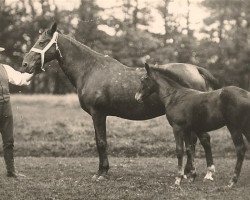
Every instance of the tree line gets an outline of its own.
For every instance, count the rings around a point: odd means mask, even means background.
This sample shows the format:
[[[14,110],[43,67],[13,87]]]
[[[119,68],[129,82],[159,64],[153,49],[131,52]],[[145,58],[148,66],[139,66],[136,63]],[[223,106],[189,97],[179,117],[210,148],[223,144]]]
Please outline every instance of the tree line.
[[[126,65],[132,67],[142,67],[142,59],[146,57],[151,57],[147,62],[162,64],[172,62],[178,62],[189,63],[204,67],[211,71],[214,75],[224,85],[236,85],[248,90],[250,89],[250,48],[248,44],[250,43],[250,0],[204,0],[198,3],[193,0],[182,0],[187,6],[187,12],[182,16],[185,21],[185,25],[181,25],[179,20],[170,11],[170,5],[172,0],[159,0],[158,5],[149,4],[145,1],[144,3],[139,0],[118,0],[116,6],[107,8],[103,8],[98,5],[95,0],[80,0],[80,6],[71,10],[66,10],[60,9],[54,0],[21,0],[17,1],[0,0],[0,46],[6,47],[6,51],[0,55],[1,62],[9,64],[18,70],[20,66],[24,55],[36,41],[39,31],[48,27],[53,21],[57,21],[62,32],[71,36],[93,49],[101,53],[109,55]],[[52,62],[47,68],[46,73],[41,74],[35,78],[30,86],[25,91],[31,93],[47,93],[62,94],[75,91],[74,89],[58,66],[57,62]],[[192,4],[200,4],[196,6],[204,7],[209,14],[204,20],[204,24],[200,30],[193,30],[190,25],[190,13]],[[152,5],[156,10],[163,21],[164,31],[161,33],[155,33],[149,30],[149,25],[152,20]],[[102,26],[112,28],[113,34],[109,35],[99,27]],[[112,11],[117,9],[121,10],[119,16]],[[201,38],[196,37],[195,31],[198,31]],[[16,92],[19,88],[13,88]]]

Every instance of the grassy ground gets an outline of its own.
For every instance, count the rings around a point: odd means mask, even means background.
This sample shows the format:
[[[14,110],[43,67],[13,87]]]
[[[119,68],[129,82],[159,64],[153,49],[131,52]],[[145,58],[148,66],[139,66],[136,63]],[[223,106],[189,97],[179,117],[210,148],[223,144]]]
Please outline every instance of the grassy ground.
[[[32,95],[28,96],[22,95],[13,95],[11,99],[12,101],[15,125],[15,147],[17,156],[61,156],[65,157],[90,156],[96,156],[96,150],[94,138],[94,130],[90,116],[83,111],[81,109],[76,95],[57,96],[45,95]],[[107,134],[109,146],[109,154],[113,156],[126,156],[128,157],[145,156],[149,157],[174,156],[175,148],[174,139],[171,128],[164,117],[159,117],[151,120],[143,121],[131,121],[113,117],[109,117],[107,121]],[[225,127],[211,133],[213,151],[215,157],[222,156],[230,156],[235,155],[233,145],[229,133]],[[203,150],[198,144],[197,153],[198,157],[204,156]],[[0,155],[2,150],[0,147]]]
[[[179,189],[173,186],[176,169],[176,160],[171,158],[117,158],[113,157],[110,159],[111,165],[109,180],[100,182],[92,181],[91,178],[95,171],[98,161],[96,158],[56,158],[46,157],[42,158],[26,157],[24,158],[20,157],[16,159],[16,164],[20,172],[27,175],[27,178],[17,180],[6,178],[3,163],[4,162],[0,162],[0,199],[5,200],[9,199],[14,200],[29,200],[40,199],[45,200],[84,199],[88,200],[95,199],[157,199],[194,199],[198,200],[209,199],[214,199],[218,200],[227,199],[249,199],[250,193],[250,175],[249,171],[250,161],[246,161],[243,166],[241,177],[236,187],[226,191],[224,187],[227,184],[235,162],[234,160],[225,158],[215,160],[217,169],[214,182],[203,182],[203,178],[205,174],[205,163],[204,159],[197,159],[196,165],[199,174],[194,183],[190,183],[185,180]]]

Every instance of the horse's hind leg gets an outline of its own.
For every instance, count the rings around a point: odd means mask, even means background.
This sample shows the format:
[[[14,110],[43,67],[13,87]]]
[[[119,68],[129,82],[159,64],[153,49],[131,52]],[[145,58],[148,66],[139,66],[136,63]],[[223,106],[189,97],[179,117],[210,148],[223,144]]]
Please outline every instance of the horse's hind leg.
[[[95,137],[97,148],[97,149],[99,156],[99,168],[98,172],[93,178],[100,180],[104,179],[105,175],[107,175],[107,173],[109,169],[109,165],[107,153],[107,148],[106,129],[106,115],[103,115],[101,112],[93,111],[91,113],[94,125],[95,133]]]
[[[204,149],[206,158],[207,166],[207,172],[204,178],[204,180],[213,180],[211,181],[215,180],[213,178],[213,174],[215,171],[215,166],[214,166],[212,153],[210,141],[210,135],[207,133],[197,133],[198,139],[199,137],[200,142]]]
[[[236,165],[235,167],[234,174],[230,181],[228,186],[231,187],[236,183],[237,183],[240,173],[244,159],[245,154],[246,150],[246,147],[243,138],[243,134],[242,136],[241,130],[233,128],[228,126],[228,128],[230,132],[233,142],[235,146],[237,157]]]
[[[178,176],[176,178],[175,184],[178,185],[180,185],[181,181],[182,180],[184,175],[183,162],[184,146],[183,139],[184,133],[181,129],[181,128],[177,126],[173,126],[173,130],[175,138],[176,146],[176,153],[178,161]]]
[[[187,162],[184,172],[185,174],[185,170],[186,170],[188,166],[189,170],[189,179],[190,177],[189,181],[192,182],[194,181],[197,175],[196,174],[196,170],[194,166],[194,159],[195,147],[193,141],[194,143],[194,138],[193,138],[191,133],[189,132],[185,132],[184,138],[185,142],[186,151],[187,157]],[[197,138],[195,134],[195,136],[197,142]]]
[[[190,176],[192,179],[193,181],[197,174],[196,175],[196,171],[194,165],[195,148],[197,141],[197,136],[195,132],[191,132],[191,134],[190,135],[186,134],[188,138],[186,139],[189,139],[190,145],[187,149],[187,145],[186,144],[187,161],[184,171],[185,176]]]

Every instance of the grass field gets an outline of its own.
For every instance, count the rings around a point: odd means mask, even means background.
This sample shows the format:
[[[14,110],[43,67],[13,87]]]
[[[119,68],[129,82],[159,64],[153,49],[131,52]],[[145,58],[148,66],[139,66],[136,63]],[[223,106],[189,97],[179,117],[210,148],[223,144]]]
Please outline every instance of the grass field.
[[[0,162],[0,200],[18,200],[23,199],[27,200],[40,199],[54,200],[75,199],[250,199],[250,161],[246,160],[243,166],[241,177],[236,187],[231,190],[225,190],[224,187],[228,182],[235,163],[235,152],[230,136],[226,128],[211,132],[213,151],[217,170],[214,182],[203,182],[206,168],[203,150],[199,144],[197,145],[196,164],[199,175],[195,183],[191,184],[185,180],[180,189],[173,186],[176,170],[175,145],[171,127],[163,117],[145,121],[131,121],[112,117],[108,117],[107,130],[111,170],[110,168],[109,179],[103,182],[90,181],[97,169],[98,163],[94,138],[94,131],[90,116],[81,110],[76,95],[57,96],[43,95],[12,95],[12,101],[15,125],[15,144],[16,166],[20,172],[26,174],[27,178],[16,180],[6,178],[3,159]],[[0,155],[3,151],[0,147]]]
[[[4,176],[3,163],[0,161],[0,200],[62,200],[67,199],[74,200],[111,199],[115,200],[122,199],[146,199],[150,200],[167,199],[189,199],[200,200],[211,199],[222,200],[249,199],[250,193],[250,175],[249,171],[250,161],[246,161],[243,166],[242,175],[236,187],[230,190],[223,187],[227,184],[235,160],[229,159],[215,159],[217,170],[214,182],[203,182],[203,178],[205,174],[205,163],[204,159],[197,159],[196,162],[199,175],[194,183],[190,183],[185,180],[179,189],[173,185],[176,168],[176,160],[172,158],[147,158],[143,157],[137,158],[115,158],[113,157],[109,160],[112,162],[109,179],[101,182],[92,181],[91,178],[95,171],[98,160],[95,158],[56,158],[46,157],[42,158],[27,157],[16,159],[18,170],[28,176],[18,180],[9,179]]]
[[[58,156],[63,157],[92,156],[96,156],[96,148],[94,138],[94,130],[90,116],[81,109],[76,95],[71,95],[62,96],[40,95],[29,96],[21,95],[13,95],[11,99],[14,116],[15,128],[15,146],[17,156]],[[175,150],[174,138],[171,128],[164,116],[145,121],[131,121],[113,117],[109,117],[107,121],[107,133],[109,148],[109,154],[113,156],[125,156],[130,157],[143,156],[151,157],[174,156]],[[211,132],[213,152],[215,157],[227,157],[235,155],[233,145],[229,134],[226,128]],[[203,157],[203,150],[199,144],[197,150],[197,157]]]

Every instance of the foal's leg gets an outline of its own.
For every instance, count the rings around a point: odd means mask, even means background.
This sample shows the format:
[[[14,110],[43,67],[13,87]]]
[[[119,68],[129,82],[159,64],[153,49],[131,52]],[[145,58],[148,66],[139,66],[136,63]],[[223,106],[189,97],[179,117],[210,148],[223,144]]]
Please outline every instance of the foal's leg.
[[[180,185],[181,181],[182,180],[184,175],[183,162],[184,147],[183,138],[183,132],[180,127],[177,126],[173,126],[173,130],[175,138],[176,146],[176,153],[178,161],[178,176],[176,178],[175,184],[178,185]]]
[[[107,175],[109,169],[109,165],[107,153],[107,148],[106,129],[106,115],[104,115],[100,112],[96,111],[91,112],[91,113],[94,125],[95,133],[95,137],[97,148],[97,149],[99,156],[99,168],[98,173],[92,178],[97,178],[97,180],[101,180],[104,179],[105,175]]]
[[[196,177],[196,170],[194,166],[194,152],[193,139],[195,138],[192,138],[192,133],[190,132],[185,132],[184,138],[186,150],[187,158],[187,163],[184,171],[184,173],[187,167],[188,166],[190,170],[189,172],[190,176],[190,180],[188,181],[193,182]],[[197,139],[196,135],[195,136]]]
[[[205,181],[206,179],[208,180],[212,180],[212,181],[214,180],[212,176],[215,171],[215,168],[213,160],[211,147],[210,140],[210,135],[207,133],[197,133],[197,135],[200,141],[202,146],[203,146],[205,153],[207,165],[207,172],[205,178],[204,176]]]
[[[237,159],[235,168],[233,177],[231,179],[229,183],[228,187],[232,187],[235,183],[237,183],[239,177],[243,162],[246,150],[246,148],[241,131],[240,130],[229,127],[228,128],[229,130],[234,144],[236,149]]]
[[[194,165],[195,148],[197,141],[197,136],[195,132],[191,132],[190,137],[191,138],[190,141],[190,149],[189,147],[188,150],[186,146],[187,158],[187,162],[184,170],[184,174],[186,174],[183,176],[191,175],[189,176],[193,177],[195,173],[195,177],[196,175],[196,171]]]

